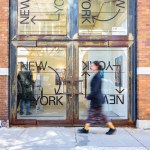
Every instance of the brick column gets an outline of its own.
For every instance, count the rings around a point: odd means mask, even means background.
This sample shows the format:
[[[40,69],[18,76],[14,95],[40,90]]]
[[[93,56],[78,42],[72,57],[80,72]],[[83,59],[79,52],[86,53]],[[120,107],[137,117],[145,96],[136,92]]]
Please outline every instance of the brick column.
[[[138,50],[137,48],[138,54],[138,74],[137,78],[138,82],[138,89],[137,93],[138,99],[138,116],[137,127],[144,128],[150,128],[150,20],[149,22],[150,14],[150,1],[148,0],[137,0],[138,2],[138,13],[137,20],[138,20],[137,24],[138,28],[137,35],[138,43],[137,41]]]
[[[8,57],[9,46],[8,42],[9,34],[9,0],[0,0],[0,34],[0,124],[5,125],[5,121],[9,120],[8,119],[8,61],[9,55]]]

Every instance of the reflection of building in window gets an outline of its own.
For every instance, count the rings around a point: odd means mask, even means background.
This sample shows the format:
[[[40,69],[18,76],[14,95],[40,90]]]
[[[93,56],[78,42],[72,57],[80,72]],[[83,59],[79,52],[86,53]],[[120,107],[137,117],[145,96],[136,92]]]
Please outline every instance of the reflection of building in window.
[[[44,0],[40,1],[30,0],[32,1],[26,0],[18,0],[18,34],[21,35],[66,35],[67,28],[66,24],[67,20],[67,1],[65,0],[53,0],[55,1],[49,0]]]
[[[82,35],[87,35],[85,34],[92,35],[127,35],[127,0],[96,0],[90,1],[84,0],[80,0],[79,3],[79,33]]]

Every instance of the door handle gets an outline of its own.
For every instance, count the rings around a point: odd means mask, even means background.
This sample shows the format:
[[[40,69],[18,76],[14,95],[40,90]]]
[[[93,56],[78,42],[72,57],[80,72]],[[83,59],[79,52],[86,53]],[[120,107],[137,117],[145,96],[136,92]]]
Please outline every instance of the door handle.
[[[67,93],[67,91],[65,91],[64,83],[67,83],[71,81],[70,80],[66,80],[61,82],[62,90],[61,88],[62,92],[61,93],[65,95],[72,95],[72,93]],[[66,81],[67,81],[68,82],[66,82]]]
[[[84,94],[82,89],[83,85],[83,80],[74,80],[74,83],[79,83],[79,88],[80,88],[78,93],[73,93],[76,95],[83,95]]]
[[[74,80],[75,83],[79,83],[84,81],[83,80]]]
[[[68,79],[67,79],[62,82],[70,83],[72,81]]]
[[[70,95],[73,96],[73,92],[69,93],[68,93],[66,88],[66,92],[65,90],[65,86],[64,88],[65,83],[69,83],[73,86],[72,82],[73,84],[72,76],[69,77],[72,79],[66,79],[61,82],[62,86],[62,94],[66,95]]]

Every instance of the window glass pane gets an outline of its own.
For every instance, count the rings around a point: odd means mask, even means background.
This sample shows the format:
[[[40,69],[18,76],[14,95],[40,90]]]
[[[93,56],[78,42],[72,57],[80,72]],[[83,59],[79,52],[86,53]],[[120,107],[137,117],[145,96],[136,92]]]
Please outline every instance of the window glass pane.
[[[101,72],[102,84],[103,84],[102,89],[104,96],[105,99],[104,110],[108,116],[112,119],[128,119],[128,57],[127,48],[86,48],[82,47],[84,48],[79,48],[79,78],[82,82],[79,85],[80,93],[84,94],[79,96],[79,118],[82,119],[86,119],[87,115],[87,110],[89,106],[89,102],[87,101],[82,102],[84,98],[89,92],[90,94],[90,82],[94,75],[90,68],[90,64],[94,61],[98,60],[101,64],[103,68]]]
[[[66,13],[67,13],[66,0],[22,0],[18,0],[18,34],[21,35],[66,35],[67,30],[66,19],[67,18]]]
[[[127,35],[127,19],[128,9],[127,4],[128,0],[79,0],[79,34],[82,35]]]
[[[49,120],[65,120],[66,118],[66,96],[63,94],[66,89],[66,83],[65,85],[64,81],[66,78],[66,72],[67,74],[66,65],[66,48],[60,48],[56,47],[52,48],[28,48],[20,47],[19,49],[18,47],[17,60],[18,67],[17,68],[18,78],[17,82],[18,88],[18,111],[17,118],[20,119],[26,119]],[[30,112],[33,114],[28,114],[26,113]]]

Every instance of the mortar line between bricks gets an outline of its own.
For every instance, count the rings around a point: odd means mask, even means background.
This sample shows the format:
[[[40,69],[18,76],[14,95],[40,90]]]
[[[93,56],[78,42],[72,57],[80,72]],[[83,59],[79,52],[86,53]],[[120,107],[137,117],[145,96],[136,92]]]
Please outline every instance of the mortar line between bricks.
[[[128,133],[130,136],[131,136],[138,142],[145,148],[148,150],[148,148],[141,142],[136,138],[137,137],[133,135],[126,129],[125,129]]]

